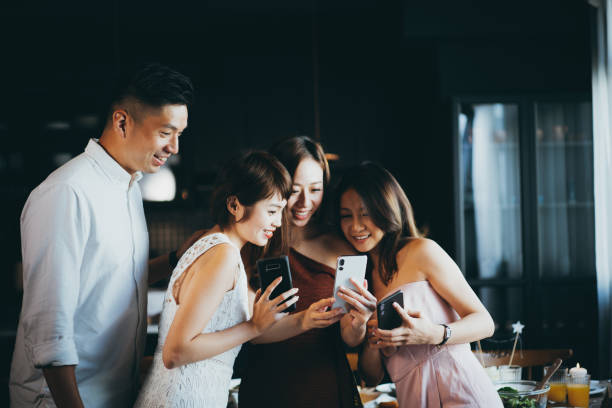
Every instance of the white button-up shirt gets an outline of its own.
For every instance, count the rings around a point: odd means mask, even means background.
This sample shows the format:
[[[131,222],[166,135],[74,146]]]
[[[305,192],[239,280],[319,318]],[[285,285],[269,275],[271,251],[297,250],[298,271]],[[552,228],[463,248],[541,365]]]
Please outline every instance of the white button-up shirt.
[[[55,406],[40,368],[47,366],[76,365],[76,378],[80,394],[86,407],[127,407],[132,403],[138,374],[138,363],[143,351],[146,332],[148,237],[139,185],[140,172],[130,176],[95,140],[90,140],[84,152],[55,171],[29,195],[21,216],[21,231],[24,295],[12,364],[9,387],[12,407]]]

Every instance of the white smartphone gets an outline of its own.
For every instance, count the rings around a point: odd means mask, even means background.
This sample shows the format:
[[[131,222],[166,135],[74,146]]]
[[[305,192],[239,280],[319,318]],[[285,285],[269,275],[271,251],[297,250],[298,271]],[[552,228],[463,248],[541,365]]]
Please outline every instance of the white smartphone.
[[[362,283],[365,278],[367,262],[367,255],[348,255],[338,257],[335,278],[333,296],[337,299],[331,307],[334,308],[343,307],[348,314],[350,308],[349,304],[338,296],[337,295],[339,287],[342,286],[356,291],[357,290],[349,279],[352,278],[358,283]]]

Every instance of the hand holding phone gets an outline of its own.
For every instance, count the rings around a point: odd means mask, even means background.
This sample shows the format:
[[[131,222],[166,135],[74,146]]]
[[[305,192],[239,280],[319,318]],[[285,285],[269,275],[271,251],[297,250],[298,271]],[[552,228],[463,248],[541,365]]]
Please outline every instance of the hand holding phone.
[[[260,280],[260,285],[262,292],[278,277],[281,276],[282,280],[272,292],[269,299],[274,299],[283,293],[293,288],[288,257],[286,256],[282,256],[280,257],[261,259],[257,261],[257,268]],[[290,312],[295,311],[296,308],[295,304],[292,304],[282,312]],[[280,304],[284,303],[293,298],[292,296]]]
[[[333,296],[334,296],[336,300],[332,306],[332,308],[337,308],[342,307],[348,313],[350,310],[350,305],[338,295],[338,291],[341,285],[346,288],[355,290],[356,289],[350,280],[352,277],[355,282],[364,282],[367,263],[367,255],[349,255],[338,257],[336,271]]]
[[[403,309],[404,305],[404,299],[402,290],[398,290],[382,300],[377,305],[377,312],[378,328],[385,330],[392,330],[402,325],[402,318],[393,306],[393,303],[398,303]]]

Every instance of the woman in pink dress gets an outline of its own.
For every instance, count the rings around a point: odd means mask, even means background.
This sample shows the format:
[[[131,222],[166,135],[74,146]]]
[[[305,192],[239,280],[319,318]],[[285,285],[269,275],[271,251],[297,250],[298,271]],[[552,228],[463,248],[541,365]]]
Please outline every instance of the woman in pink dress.
[[[404,309],[395,302],[393,306],[401,318],[401,326],[391,330],[380,330],[375,319],[368,323],[368,339],[360,354],[360,366],[367,383],[378,383],[384,375],[383,363],[396,386],[400,407],[502,407],[502,403],[491,381],[470,350],[469,343],[493,335],[494,324],[490,315],[464,278],[458,267],[443,249],[433,241],[422,237],[416,227],[410,203],[400,185],[388,171],[374,163],[363,163],[346,173],[337,190],[340,228],[346,238],[358,252],[369,254],[373,263],[371,289],[379,301],[399,290],[403,291]]]

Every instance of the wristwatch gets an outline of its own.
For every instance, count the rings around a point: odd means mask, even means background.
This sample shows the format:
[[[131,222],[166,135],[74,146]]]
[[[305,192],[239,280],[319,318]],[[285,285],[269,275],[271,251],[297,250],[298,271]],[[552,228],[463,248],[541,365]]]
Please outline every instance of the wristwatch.
[[[450,327],[446,324],[441,324],[444,328],[444,334],[443,339],[438,345],[438,346],[442,346],[443,345],[448,341],[451,336],[452,332]]]

